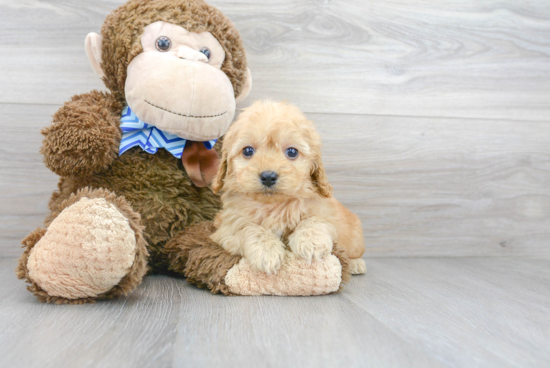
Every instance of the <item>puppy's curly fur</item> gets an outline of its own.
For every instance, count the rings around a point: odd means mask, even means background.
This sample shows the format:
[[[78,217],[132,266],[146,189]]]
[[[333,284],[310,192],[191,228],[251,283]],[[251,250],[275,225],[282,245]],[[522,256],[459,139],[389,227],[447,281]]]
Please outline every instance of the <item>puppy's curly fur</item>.
[[[245,257],[251,266],[268,273],[275,273],[280,267],[286,252],[290,250],[309,261],[318,260],[330,254],[334,243],[346,251],[352,262],[352,273],[364,273],[366,269],[361,257],[365,249],[361,223],[357,217],[332,197],[332,188],[328,181],[321,159],[321,140],[313,125],[297,107],[287,103],[264,101],[258,101],[241,113],[226,135],[222,150],[222,164],[213,184],[213,191],[223,191],[222,200],[223,208],[216,218],[214,226],[218,229],[210,238],[232,254]],[[267,172],[276,172],[275,185],[263,184],[260,175]],[[252,147],[254,154],[250,157],[245,157],[242,150],[247,147]],[[289,148],[298,150],[297,158],[290,157]]]

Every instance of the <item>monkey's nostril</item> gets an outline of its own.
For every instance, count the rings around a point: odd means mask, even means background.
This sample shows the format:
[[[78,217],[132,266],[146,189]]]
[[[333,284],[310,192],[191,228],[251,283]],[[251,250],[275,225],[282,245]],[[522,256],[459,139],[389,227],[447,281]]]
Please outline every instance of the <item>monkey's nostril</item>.
[[[260,174],[260,180],[264,186],[268,187],[272,187],[277,181],[278,178],[278,174],[272,171],[265,171]]]

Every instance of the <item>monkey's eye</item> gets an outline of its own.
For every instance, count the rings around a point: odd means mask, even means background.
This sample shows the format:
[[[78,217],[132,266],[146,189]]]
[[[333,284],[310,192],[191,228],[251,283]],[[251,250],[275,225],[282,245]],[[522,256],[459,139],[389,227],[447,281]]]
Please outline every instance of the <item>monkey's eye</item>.
[[[204,54],[207,58],[209,60],[210,60],[211,54],[210,50],[206,47],[204,47],[199,50],[199,51]]]
[[[290,159],[296,159],[298,157],[299,151],[295,148],[291,147],[286,150],[286,156]]]
[[[243,156],[246,158],[250,158],[254,155],[255,151],[253,147],[247,146],[249,147],[245,147],[242,152],[243,152]]]
[[[156,41],[156,47],[159,51],[164,52],[165,52],[171,49],[172,44],[170,39],[169,38],[165,36],[160,36]]]

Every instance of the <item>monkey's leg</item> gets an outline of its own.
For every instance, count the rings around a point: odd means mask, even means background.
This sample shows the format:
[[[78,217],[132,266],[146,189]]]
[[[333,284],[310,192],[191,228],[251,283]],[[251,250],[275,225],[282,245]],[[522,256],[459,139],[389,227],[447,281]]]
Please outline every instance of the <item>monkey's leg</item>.
[[[211,222],[203,222],[197,224],[191,225],[171,239],[166,245],[165,248],[170,264],[170,270],[175,272],[187,278],[189,282],[196,285],[201,288],[206,288],[210,290],[214,293],[221,293],[227,295],[232,294],[226,284],[225,286],[225,277],[228,271],[240,261],[240,256],[231,255],[224,249],[211,240],[210,235],[216,230]]]
[[[127,294],[135,289],[141,282],[147,268],[147,250],[140,223],[140,217],[125,200],[104,189],[91,190],[87,188],[79,191],[61,204],[58,215],[50,224],[47,229],[37,229],[23,240],[26,249],[20,260],[16,271],[19,278],[24,279],[30,284],[29,289],[42,302],[62,304],[80,304]]]
[[[179,273],[186,277],[187,281],[201,288],[206,288],[215,293],[243,295],[322,295],[337,291],[342,287],[343,282],[349,281],[351,274],[349,259],[345,251],[336,245],[332,248],[332,253],[323,260],[311,263],[289,252],[277,274],[270,275],[252,268],[245,259],[239,256],[232,255],[212,240],[209,236],[216,230],[211,222],[204,222],[188,226],[185,230],[173,238],[166,244],[165,249],[169,257],[171,270]]]

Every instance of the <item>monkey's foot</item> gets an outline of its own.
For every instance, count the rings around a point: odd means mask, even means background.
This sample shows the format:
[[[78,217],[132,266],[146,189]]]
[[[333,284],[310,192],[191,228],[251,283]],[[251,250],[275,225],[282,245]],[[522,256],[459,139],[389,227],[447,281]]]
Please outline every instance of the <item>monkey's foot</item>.
[[[17,274],[31,283],[30,289],[43,301],[61,303],[73,301],[88,302],[96,298],[104,298],[127,293],[136,287],[141,281],[146,269],[145,262],[146,256],[145,243],[141,235],[141,229],[129,215],[131,210],[125,201],[106,191],[99,190],[91,191],[85,190],[68,200],[73,203],[64,208],[51,223],[46,231],[42,230],[33,233],[23,241],[29,248],[22,258]],[[22,264],[26,255],[28,255],[26,264]]]

